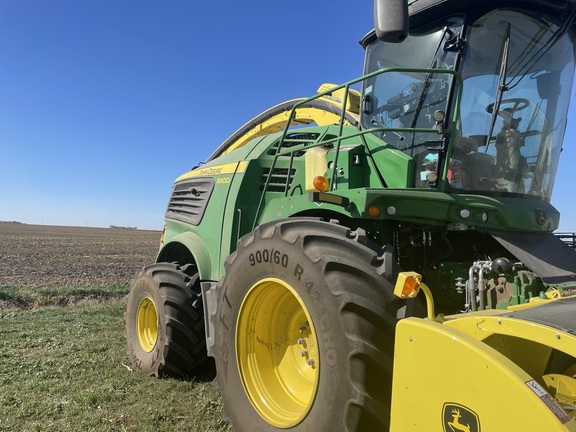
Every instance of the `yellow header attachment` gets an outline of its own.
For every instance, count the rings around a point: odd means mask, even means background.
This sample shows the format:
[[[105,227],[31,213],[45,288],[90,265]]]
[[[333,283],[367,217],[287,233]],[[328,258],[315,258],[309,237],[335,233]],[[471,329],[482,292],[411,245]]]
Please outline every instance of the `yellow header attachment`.
[[[320,126],[339,124],[341,120],[343,108],[345,112],[344,125],[357,125],[359,121],[360,92],[349,88],[345,106],[343,102],[346,89],[339,89],[302,105],[305,98],[292,99],[277,105],[265,111],[245,124],[227,139],[208,160],[230,152],[243,146],[255,138],[283,130],[287,127],[299,125],[309,125],[314,123]],[[328,91],[336,86],[332,84],[322,84],[317,93]],[[301,104],[297,108],[290,120],[291,112],[297,104]]]
[[[346,102],[345,110],[351,112],[355,114],[359,114],[360,108],[360,100],[361,96],[359,92],[352,89],[350,89]],[[345,90],[346,89],[342,88],[333,92],[328,96],[323,97],[334,100],[338,105],[342,105],[342,100],[344,100],[345,94]],[[337,86],[334,84],[324,83],[326,84],[321,85],[317,91],[317,93],[323,93]]]

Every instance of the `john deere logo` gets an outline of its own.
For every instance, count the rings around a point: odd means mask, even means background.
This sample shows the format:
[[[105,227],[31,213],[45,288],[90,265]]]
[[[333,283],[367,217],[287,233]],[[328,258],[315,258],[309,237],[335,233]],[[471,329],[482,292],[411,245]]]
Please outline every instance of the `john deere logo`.
[[[462,405],[454,403],[444,403],[442,416],[443,420],[443,428],[444,432],[481,432],[480,423],[478,415],[473,411]]]
[[[537,209],[536,212],[536,219],[538,224],[543,225],[546,223],[546,215],[545,211],[541,209]]]

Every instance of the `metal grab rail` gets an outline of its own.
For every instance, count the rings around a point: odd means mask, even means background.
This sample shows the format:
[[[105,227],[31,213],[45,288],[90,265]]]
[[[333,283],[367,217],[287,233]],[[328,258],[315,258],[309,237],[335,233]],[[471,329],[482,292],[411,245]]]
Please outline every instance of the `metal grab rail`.
[[[257,225],[262,209],[267,189],[279,156],[290,153],[291,157],[289,165],[291,168],[295,152],[305,150],[330,143],[336,143],[334,164],[337,166],[342,141],[354,137],[360,137],[364,142],[364,135],[381,131],[392,132],[427,133],[438,133],[438,128],[397,128],[379,127],[366,129],[350,135],[342,136],[346,118],[348,100],[351,86],[363,81],[385,73],[419,73],[433,75],[440,75],[444,74],[451,75],[457,80],[452,116],[451,129],[443,132],[450,137],[456,133],[456,126],[460,113],[460,106],[463,89],[463,79],[459,72],[450,69],[415,68],[394,67],[382,69],[337,86],[296,103],[292,108],[281,137],[268,175],[266,179],[256,212],[253,227]],[[283,150],[283,145],[287,138],[288,134],[292,131],[289,127],[295,117],[298,108],[314,100],[325,97],[329,97],[335,92],[344,88],[344,96],[342,102],[342,111],[340,121],[338,125],[338,137],[325,140],[321,139],[312,144],[310,142]],[[337,171],[333,170],[330,189],[335,191]],[[452,140],[449,140],[450,144],[446,150],[447,158],[452,154]],[[290,174],[287,178],[286,192],[289,188]],[[442,178],[445,178],[448,168],[446,164]]]

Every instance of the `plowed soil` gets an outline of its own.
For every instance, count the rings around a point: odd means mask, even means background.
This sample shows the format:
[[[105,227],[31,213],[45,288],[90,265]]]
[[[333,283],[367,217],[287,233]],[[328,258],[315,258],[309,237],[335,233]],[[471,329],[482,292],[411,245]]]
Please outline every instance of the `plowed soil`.
[[[142,266],[153,263],[158,249],[161,232],[112,228],[95,228],[29,225],[25,224],[0,222],[0,286],[33,287],[83,286],[94,285],[123,285],[128,283]]]

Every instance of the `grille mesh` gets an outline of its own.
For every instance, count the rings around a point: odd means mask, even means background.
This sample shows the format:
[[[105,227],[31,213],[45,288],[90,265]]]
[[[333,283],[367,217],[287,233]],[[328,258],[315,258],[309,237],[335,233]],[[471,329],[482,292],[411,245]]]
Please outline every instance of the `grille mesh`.
[[[194,179],[182,182],[175,185],[171,195],[165,217],[178,220],[195,225],[198,225],[201,221],[205,211],[215,183],[213,179]]]

